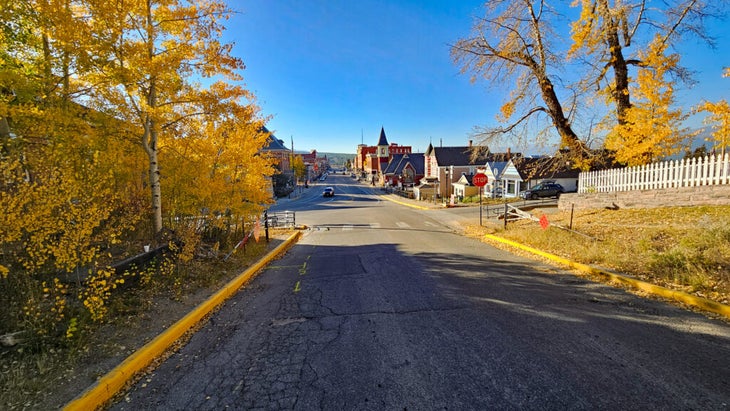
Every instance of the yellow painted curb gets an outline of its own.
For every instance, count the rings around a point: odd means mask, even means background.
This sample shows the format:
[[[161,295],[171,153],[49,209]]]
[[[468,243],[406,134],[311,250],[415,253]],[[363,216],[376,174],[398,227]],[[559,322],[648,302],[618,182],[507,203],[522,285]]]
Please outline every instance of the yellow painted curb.
[[[64,407],[64,410],[91,410],[98,409],[120,391],[134,375],[146,368],[156,358],[169,349],[171,345],[210,312],[238,291],[239,288],[251,279],[264,267],[274,259],[281,255],[301,237],[301,232],[297,231],[281,244],[256,263],[228,283],[220,290],[166,330],[133,354],[128,357],[120,364],[104,376]]]
[[[399,201],[391,198],[387,195],[386,195],[382,197],[389,201],[402,205],[422,210],[428,210],[431,208],[411,204],[404,202]]]
[[[706,311],[715,313],[730,318],[730,306],[680,291],[670,289],[633,278],[599,269],[588,265],[576,262],[509,240],[489,234],[485,234],[485,238],[515,247],[546,258],[550,260],[592,275],[599,275],[615,282],[655,295],[665,298],[674,300]]]

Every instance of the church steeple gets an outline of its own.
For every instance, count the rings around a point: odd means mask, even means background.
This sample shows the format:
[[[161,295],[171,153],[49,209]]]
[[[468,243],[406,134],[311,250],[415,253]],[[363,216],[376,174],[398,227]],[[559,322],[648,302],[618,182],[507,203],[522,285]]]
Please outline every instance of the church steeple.
[[[380,146],[387,146],[389,145],[383,127],[381,127],[381,130],[378,143],[377,145]]]
[[[378,147],[378,157],[383,158],[383,157],[387,158],[389,157],[388,148],[389,145],[384,131],[384,127],[381,127],[381,130],[378,143],[377,145]]]

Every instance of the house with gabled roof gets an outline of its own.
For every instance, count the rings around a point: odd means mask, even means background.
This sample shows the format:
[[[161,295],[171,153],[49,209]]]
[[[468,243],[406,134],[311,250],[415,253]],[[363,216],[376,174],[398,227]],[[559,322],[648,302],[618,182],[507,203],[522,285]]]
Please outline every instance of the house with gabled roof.
[[[397,181],[396,174],[396,170],[401,162],[405,154],[396,154],[391,157],[390,161],[383,172],[386,186],[395,186]]]
[[[489,156],[488,151],[481,153],[475,157],[473,154],[474,148],[471,143],[467,146],[449,147],[434,147],[431,143],[424,154],[425,174],[424,179],[429,183],[434,185],[438,196],[443,197],[450,196],[453,192],[453,184],[460,179],[462,175],[472,175],[476,173],[477,169],[483,168]]]
[[[507,163],[506,161],[488,161],[485,165],[483,173],[487,176],[487,184],[484,188],[485,195],[489,197],[498,197],[502,195],[502,188],[500,180],[501,174]]]
[[[424,175],[424,155],[421,153],[407,153],[403,154],[394,154],[384,172],[385,185],[394,186],[402,188],[410,188],[419,184]]]
[[[523,176],[516,166],[514,160],[510,158],[506,161],[488,161],[485,165],[485,173],[489,179],[484,192],[491,196],[501,195],[505,197],[517,197],[520,191],[524,189],[524,181]]]
[[[478,187],[473,184],[473,180],[474,174],[462,174],[458,180],[453,183],[453,194],[457,199],[462,200],[467,197],[478,195],[479,191],[479,187]]]

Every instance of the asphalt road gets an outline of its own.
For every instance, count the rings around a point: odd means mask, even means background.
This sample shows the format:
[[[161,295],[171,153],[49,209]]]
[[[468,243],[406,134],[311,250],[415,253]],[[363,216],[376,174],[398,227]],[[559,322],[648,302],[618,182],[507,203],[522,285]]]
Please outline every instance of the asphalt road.
[[[137,384],[112,408],[121,410],[162,409],[220,410],[225,409],[371,410],[494,409],[687,409],[720,410],[730,408],[730,325],[665,303],[641,298],[607,286],[588,282],[546,265],[515,256],[454,233],[453,225],[461,218],[444,210],[417,210],[383,200],[375,191],[344,176],[330,176],[326,183],[336,188],[335,198],[321,198],[322,185],[308,189],[299,199],[278,206],[297,211],[297,222],[311,227],[300,242],[224,305],[186,345]]]

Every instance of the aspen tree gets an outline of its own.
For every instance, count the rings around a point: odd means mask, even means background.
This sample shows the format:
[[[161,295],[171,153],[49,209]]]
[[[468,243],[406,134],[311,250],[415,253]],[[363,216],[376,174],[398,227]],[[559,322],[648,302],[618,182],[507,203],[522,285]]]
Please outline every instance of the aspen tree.
[[[297,179],[301,181],[302,179],[306,177],[306,166],[303,161],[302,157],[299,155],[292,155],[291,167]]]
[[[127,214],[126,186],[124,167],[118,167],[126,161],[124,143],[107,137],[115,124],[107,117],[98,115],[76,101],[88,97],[86,84],[78,80],[85,74],[89,57],[82,52],[88,45],[89,34],[79,14],[78,3],[66,0],[16,2],[1,10],[3,21],[0,51],[0,117],[2,121],[0,160],[0,206],[4,211],[0,219],[0,272],[14,288],[10,302],[2,301],[9,313],[8,324],[23,324],[42,336],[59,328],[57,322],[72,321],[62,315],[70,296],[68,287],[55,279],[45,282],[49,274],[60,271],[74,274],[77,283],[83,282],[89,292],[81,297],[83,303],[97,302],[87,306],[93,319],[101,319],[105,313],[104,300],[117,282],[105,265],[109,262],[102,250],[113,244],[135,224],[134,213]]]
[[[139,141],[148,158],[148,181],[150,193],[153,230],[157,234],[163,229],[163,201],[162,178],[165,173],[165,165],[161,163],[160,154],[167,142],[176,138],[177,125],[188,117],[201,115],[201,85],[194,80],[219,77],[235,81],[242,79],[237,71],[244,68],[243,61],[230,55],[232,45],[219,43],[218,38],[224,28],[221,23],[230,16],[231,11],[222,1],[136,0],[90,0],[91,23],[98,38],[95,54],[99,56],[96,76],[90,79],[92,83],[107,85],[96,89],[97,109],[112,113],[125,121],[136,125]],[[239,93],[238,98],[246,98],[248,94],[232,87],[229,92]]]

